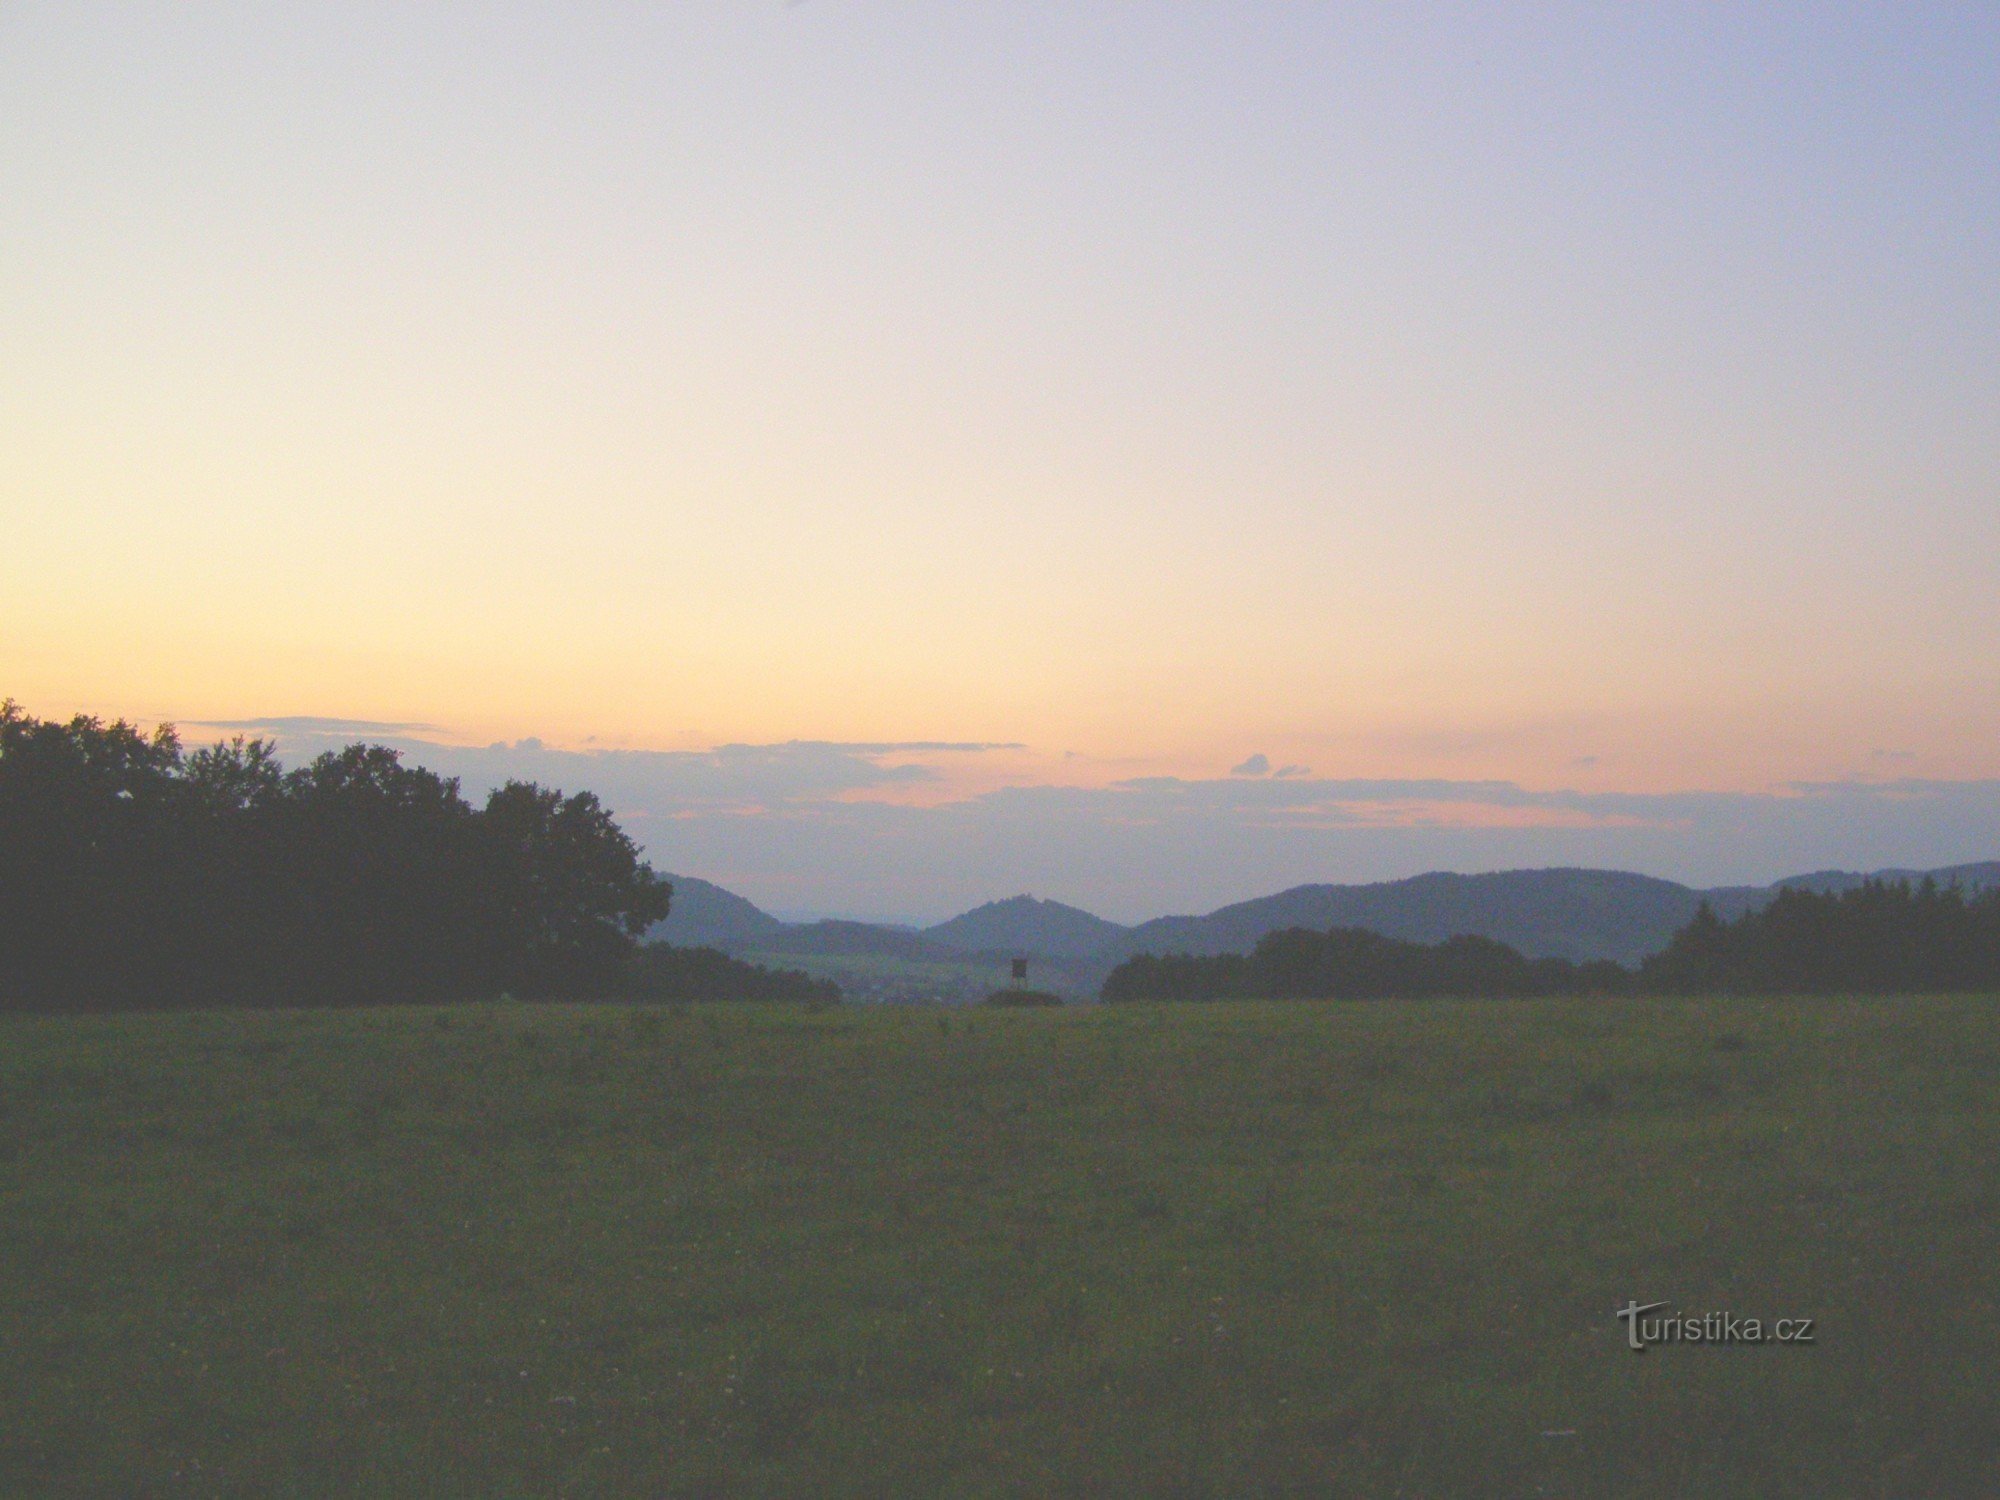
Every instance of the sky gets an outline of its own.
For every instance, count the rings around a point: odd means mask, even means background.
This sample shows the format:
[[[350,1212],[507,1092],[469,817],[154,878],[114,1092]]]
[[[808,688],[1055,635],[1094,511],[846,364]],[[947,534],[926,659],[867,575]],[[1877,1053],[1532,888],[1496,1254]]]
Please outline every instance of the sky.
[[[34,713],[176,721],[189,738],[268,732],[295,758],[345,736],[384,739],[478,787],[517,774],[600,791],[662,868],[710,877],[781,909],[937,916],[1026,888],[1124,918],[1209,906],[1297,883],[1545,863],[1613,864],[1706,883],[2000,855],[2000,10],[1984,5],[792,4],[664,5],[12,4],[0,14],[0,689]]]

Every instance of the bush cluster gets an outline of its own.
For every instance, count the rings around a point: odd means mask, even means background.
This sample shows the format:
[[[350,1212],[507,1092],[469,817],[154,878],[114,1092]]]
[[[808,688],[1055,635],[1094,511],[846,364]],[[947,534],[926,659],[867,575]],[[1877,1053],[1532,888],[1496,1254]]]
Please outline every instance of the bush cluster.
[[[815,1005],[838,1003],[843,997],[838,984],[791,969],[772,969],[739,960],[710,947],[680,947],[658,942],[641,945],[627,973],[626,991],[636,998],[680,1002],[701,1000],[794,1002]]]

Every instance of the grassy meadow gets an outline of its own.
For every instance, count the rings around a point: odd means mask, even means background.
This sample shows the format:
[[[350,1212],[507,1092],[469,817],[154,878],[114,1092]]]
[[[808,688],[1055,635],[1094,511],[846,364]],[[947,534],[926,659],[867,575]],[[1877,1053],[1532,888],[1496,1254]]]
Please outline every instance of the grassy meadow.
[[[1995,1299],[2000,1248],[2000,1009],[1982,998],[1883,1001],[1557,1001],[1097,1007],[1035,1012],[576,1005],[137,1015],[0,1021],[0,1494],[27,1496],[1967,1495],[2000,1493]],[[1612,1309],[1630,1300],[1818,1323],[1812,1346],[1672,1346],[1631,1354]]]

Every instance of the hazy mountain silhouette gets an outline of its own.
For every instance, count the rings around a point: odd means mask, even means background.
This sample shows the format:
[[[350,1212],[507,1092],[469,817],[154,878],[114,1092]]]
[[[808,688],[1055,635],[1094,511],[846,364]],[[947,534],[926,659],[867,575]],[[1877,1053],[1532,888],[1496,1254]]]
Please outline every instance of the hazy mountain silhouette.
[[[782,925],[779,931],[756,939],[756,949],[763,953],[839,956],[878,956],[911,959],[953,959],[959,954],[931,943],[921,934],[905,928],[854,921],[830,919],[795,925]]]
[[[1225,907],[1202,917],[1164,917],[1135,927],[1119,944],[1120,953],[1246,953],[1268,932],[1288,928],[1360,927],[1406,941],[1430,943],[1465,934],[1495,938],[1531,957],[1553,956],[1577,961],[1604,958],[1630,962],[1658,949],[1696,912],[1702,894],[1674,882],[1626,872],[1549,868],[1476,875],[1436,873],[1368,885],[1309,885]]]
[[[754,948],[761,940],[786,931],[787,925],[744,898],[703,879],[671,874],[672,898],[668,917],[649,931],[648,939],[686,947],[703,946],[724,950]]]
[[[1532,957],[1633,962],[1665,946],[1705,900],[1726,920],[1762,906],[1786,885],[1838,891],[1870,880],[1956,880],[1968,889],[2000,883],[2000,861],[1931,870],[1885,870],[1867,874],[1833,871],[1790,877],[1766,887],[1743,886],[1700,889],[1628,872],[1582,869],[1523,870],[1474,875],[1436,873],[1367,885],[1309,885],[1220,909],[1206,916],[1160,918],[1133,928],[1115,949],[1120,957],[1138,952],[1247,953],[1265,933],[1289,927],[1357,926],[1406,940],[1432,943],[1463,934],[1492,937]]]
[[[1021,895],[1005,900],[987,903],[953,919],[924,930],[923,936],[933,944],[964,953],[1004,953],[1078,959],[1092,958],[1104,953],[1131,930],[1064,903]]]
[[[1558,868],[1477,874],[1431,873],[1394,881],[1355,885],[1308,884],[1199,915],[1166,916],[1127,928],[1066,904],[1023,896],[992,902],[923,931],[850,920],[787,924],[717,885],[676,875],[672,913],[651,935],[679,944],[702,944],[733,952],[958,960],[974,955],[1017,955],[1059,963],[1065,973],[1104,972],[1129,955],[1248,953],[1265,934],[1287,928],[1359,927],[1408,941],[1434,943],[1457,935],[1489,936],[1533,957],[1633,962],[1661,949],[1706,900],[1726,920],[1760,907],[1787,885],[1837,893],[1871,879],[1955,882],[1969,890],[2000,884],[2000,860],[1931,870],[1823,871],[1789,877],[1769,885],[1698,889],[1658,878],[1620,871]]]

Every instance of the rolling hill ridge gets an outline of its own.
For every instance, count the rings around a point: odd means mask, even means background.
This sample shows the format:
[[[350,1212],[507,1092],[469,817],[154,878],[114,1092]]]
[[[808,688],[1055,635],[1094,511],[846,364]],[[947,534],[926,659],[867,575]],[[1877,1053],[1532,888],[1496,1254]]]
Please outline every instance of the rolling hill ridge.
[[[1371,884],[1310,884],[1222,907],[1206,914],[1165,916],[1129,927],[1062,903],[1023,895],[988,903],[924,930],[855,921],[783,922],[724,888],[693,877],[673,876],[673,910],[649,935],[675,944],[712,946],[733,953],[812,955],[946,962],[1017,955],[1054,962],[1067,972],[1105,971],[1133,953],[1246,953],[1264,934],[1287,928],[1361,927],[1408,941],[1435,942],[1463,933],[1494,938],[1532,957],[1633,962],[1660,948],[1707,901],[1726,918],[1757,908],[1788,886],[1837,891],[1874,879],[1913,880],[1928,877],[1969,889],[2000,886],[2000,860],[1922,871],[1897,869],[1868,873],[1827,870],[1788,877],[1769,886],[1700,889],[1632,872],[1562,868],[1466,874],[1438,872]]]

